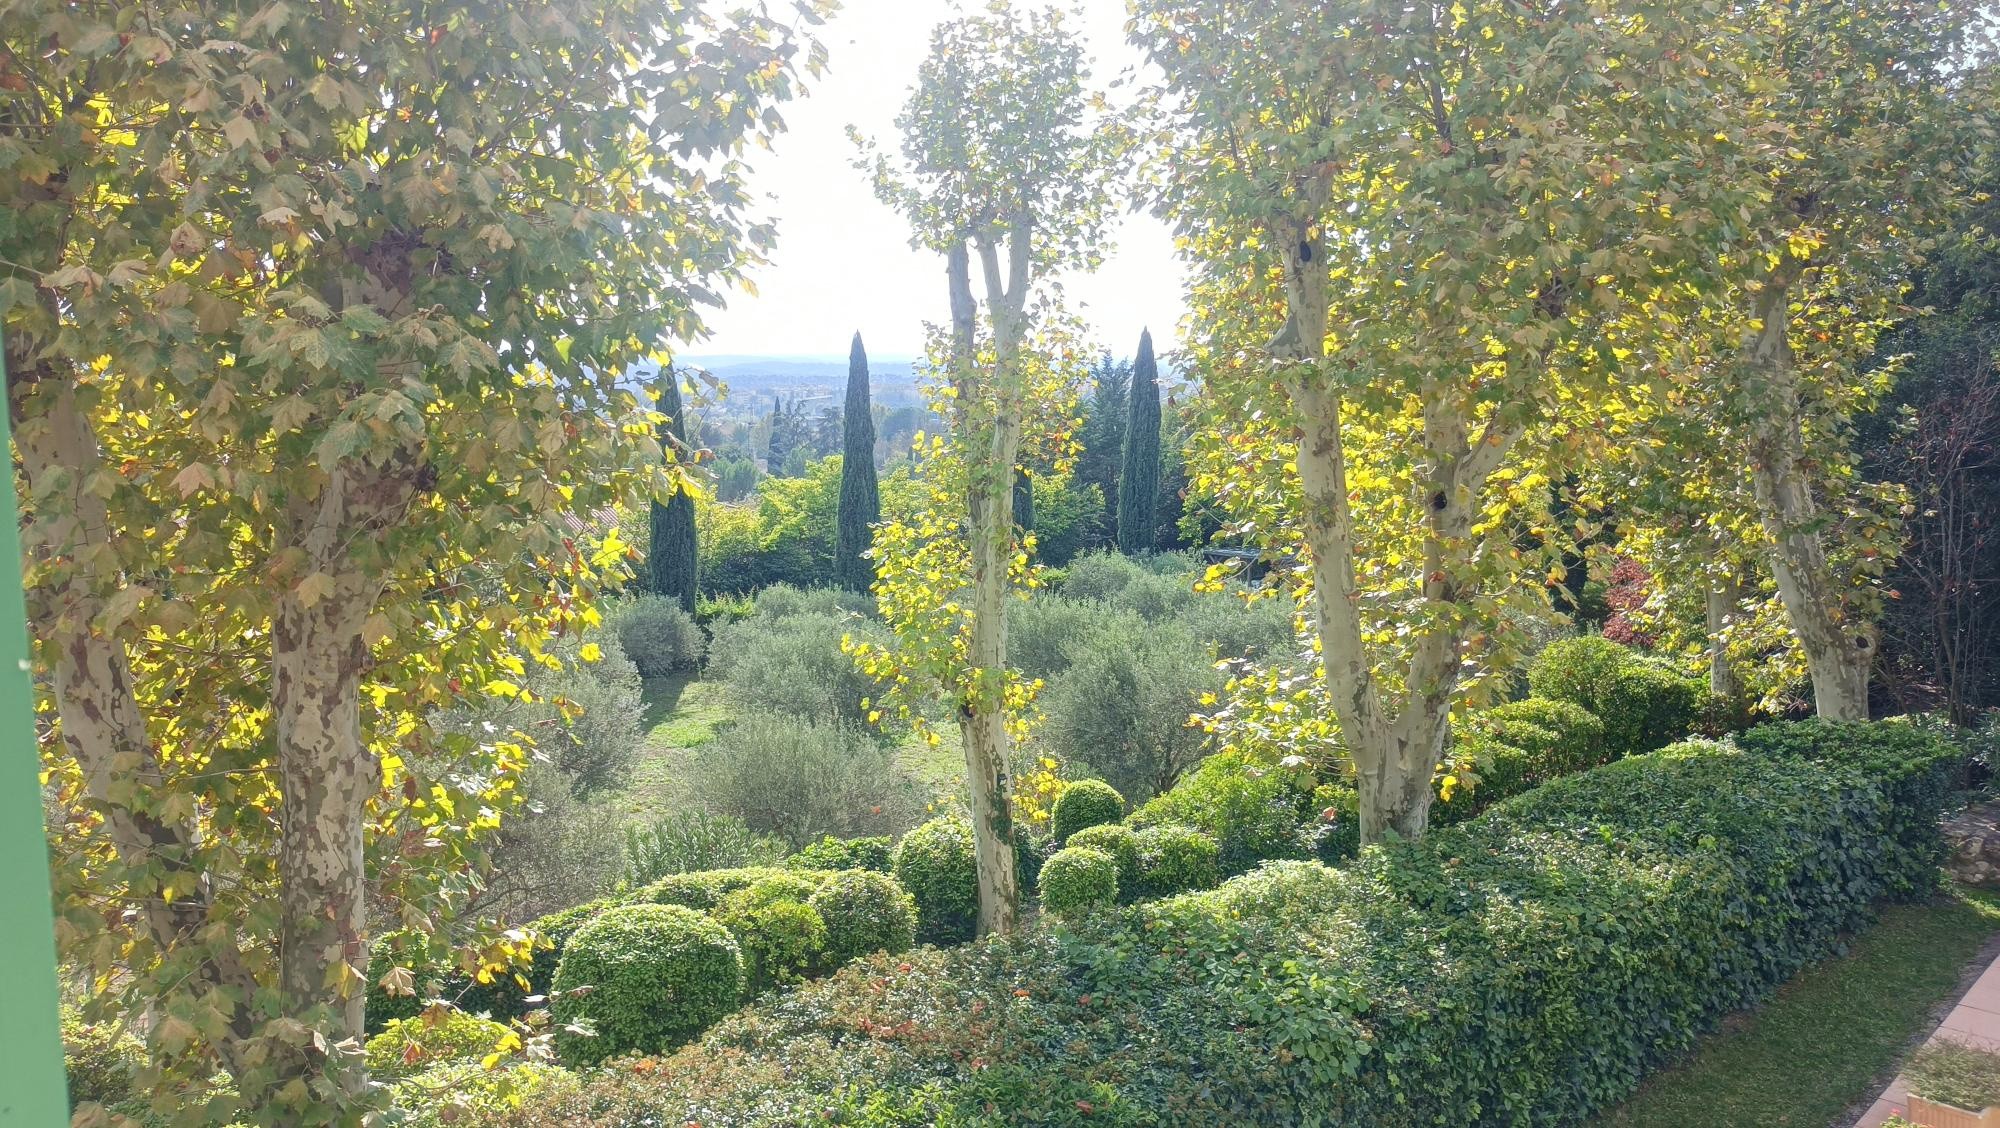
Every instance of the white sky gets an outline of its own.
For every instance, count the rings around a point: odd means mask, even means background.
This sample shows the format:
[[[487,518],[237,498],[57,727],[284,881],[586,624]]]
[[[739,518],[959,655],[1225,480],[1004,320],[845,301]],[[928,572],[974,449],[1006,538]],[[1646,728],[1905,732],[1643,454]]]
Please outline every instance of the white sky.
[[[685,347],[686,355],[845,356],[851,334],[860,330],[872,357],[911,358],[922,349],[924,321],[943,321],[946,303],[942,256],[910,249],[904,221],[874,198],[864,175],[850,164],[854,151],[845,131],[852,124],[893,152],[899,143],[893,124],[927,48],[930,29],[954,10],[948,0],[843,0],[843,10],[819,30],[831,56],[829,70],[805,98],[781,108],[789,127],[770,152],[752,151],[752,191],[769,197],[762,211],[778,222],[778,242],[768,264],[751,274],[759,294],[731,293],[727,309],[710,314],[711,338]],[[1097,273],[1065,280],[1066,300],[1091,324],[1097,343],[1125,356],[1135,351],[1141,328],[1150,327],[1160,350],[1169,349],[1184,309],[1182,273],[1166,226],[1148,214],[1126,215],[1110,232],[1111,245]],[[1124,39],[1125,0],[1081,0],[1094,84],[1100,89],[1141,58]]]

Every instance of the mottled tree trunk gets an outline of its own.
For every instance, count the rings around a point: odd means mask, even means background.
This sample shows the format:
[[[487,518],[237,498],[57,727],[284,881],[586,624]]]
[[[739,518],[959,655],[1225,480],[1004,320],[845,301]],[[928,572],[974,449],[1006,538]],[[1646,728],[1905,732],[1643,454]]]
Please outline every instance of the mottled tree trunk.
[[[299,518],[297,533],[307,569],[275,603],[272,634],[272,715],[280,788],[281,1005],[286,1016],[358,1046],[364,1035],[364,1003],[368,954],[365,909],[365,825],[367,801],[382,788],[380,761],[364,740],[359,704],[360,683],[370,660],[363,627],[381,594],[382,579],[355,559],[355,549],[400,519],[414,492],[410,459],[398,459],[385,466],[339,466]],[[358,1096],[367,1082],[358,1057],[347,1057],[340,1078]]]
[[[1854,615],[1829,561],[1821,529],[1822,516],[1805,469],[1800,399],[1789,341],[1789,288],[1797,267],[1788,260],[1766,283],[1755,301],[1755,325],[1745,351],[1752,480],[1762,523],[1771,540],[1770,561],[1782,602],[1807,657],[1818,715],[1828,720],[1867,720],[1868,682],[1876,651],[1876,626]]]
[[[974,684],[960,718],[970,788],[979,892],[978,933],[1012,933],[1019,928],[1019,897],[1015,870],[1012,810],[1011,754],[1004,701],[1006,674],[1008,569],[1012,546],[1011,482],[998,489],[972,487],[968,497],[972,536],[973,619],[969,656]],[[1011,469],[1011,460],[997,465]]]
[[[972,591],[967,681],[958,716],[970,787],[979,895],[978,933],[1014,933],[1020,924],[1012,813],[1011,752],[1006,710],[1009,567],[1014,552],[1013,497],[1023,415],[1019,353],[1025,330],[1023,312],[1027,285],[1029,231],[1023,218],[1010,231],[1008,277],[1002,278],[998,246],[983,237],[978,244],[994,340],[995,366],[991,399],[995,407],[984,449],[967,451],[966,496]],[[955,369],[961,413],[977,402],[976,305],[972,294],[970,253],[962,241],[950,250],[947,263]]]
[[[116,558],[105,500],[88,487],[93,475],[107,472],[98,441],[63,375],[11,353],[6,367],[14,376],[10,394],[17,448],[34,519],[24,526],[24,550],[39,562],[39,581],[26,593],[34,634],[43,641],[62,742],[82,771],[86,791],[106,821],[109,837],[124,863],[133,867],[158,866],[162,879],[187,874],[193,829],[160,813],[154,804],[168,789],[135,694],[134,674],[123,641],[94,625],[125,578],[92,573],[84,561]],[[218,1040],[225,1070],[242,1078],[253,1060],[249,1045],[258,1025],[249,1006],[258,988],[255,976],[231,947],[210,944],[196,974],[202,988],[194,993],[226,1018],[227,1036]],[[181,887],[192,890],[170,900],[158,895],[133,899],[136,922],[153,945],[164,951],[180,948],[208,927],[209,902],[197,880]]]
[[[1718,698],[1733,703],[1740,700],[1744,691],[1743,684],[1730,661],[1724,635],[1735,619],[1742,595],[1742,579],[1740,573],[1732,571],[1725,576],[1710,576],[1706,591],[1705,616],[1709,655],[1709,691]]]
[[[1448,741],[1450,711],[1462,666],[1468,619],[1457,609],[1471,565],[1474,522],[1483,485],[1523,431],[1491,426],[1473,441],[1469,411],[1446,380],[1428,392],[1422,415],[1426,459],[1422,594],[1427,605],[1426,625],[1413,643],[1404,675],[1404,702],[1394,716],[1386,709],[1362,635],[1355,556],[1355,535],[1342,436],[1340,393],[1316,379],[1301,379],[1290,388],[1302,427],[1296,461],[1302,487],[1304,528],[1316,593],[1316,618],[1326,687],[1356,772],[1361,840],[1365,845],[1391,836],[1418,837],[1427,827],[1435,773]],[[1320,358],[1328,308],[1323,271],[1306,265],[1320,256],[1286,251],[1289,322],[1272,344],[1275,357],[1310,366]],[[1280,245],[1309,247],[1302,229]]]

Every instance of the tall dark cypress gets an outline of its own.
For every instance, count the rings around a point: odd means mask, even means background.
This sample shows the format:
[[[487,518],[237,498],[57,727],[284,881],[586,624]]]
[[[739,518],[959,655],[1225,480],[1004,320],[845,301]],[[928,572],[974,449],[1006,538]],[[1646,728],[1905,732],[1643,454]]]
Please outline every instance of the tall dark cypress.
[[[870,547],[873,525],[880,520],[879,488],[874,458],[875,434],[871,411],[868,364],[861,337],[858,331],[853,337],[843,419],[843,462],[837,515],[835,565],[836,583],[853,591],[867,591],[875,578],[872,562],[864,555]]]
[[[1013,523],[1024,532],[1031,532],[1035,529],[1033,478],[1024,468],[1016,467],[1013,495]]]
[[[1117,536],[1119,551],[1131,555],[1149,552],[1154,548],[1160,449],[1161,408],[1158,391],[1156,361],[1149,331],[1143,331],[1131,379],[1123,464],[1119,486]]]
[[[649,554],[650,587],[654,592],[676,599],[691,616],[695,611],[698,570],[696,522],[694,500],[682,489],[665,504],[654,501],[651,507],[651,544]],[[686,428],[678,375],[670,370],[664,381],[665,391],[659,407],[667,419],[662,440],[671,449],[684,455],[686,450]]]

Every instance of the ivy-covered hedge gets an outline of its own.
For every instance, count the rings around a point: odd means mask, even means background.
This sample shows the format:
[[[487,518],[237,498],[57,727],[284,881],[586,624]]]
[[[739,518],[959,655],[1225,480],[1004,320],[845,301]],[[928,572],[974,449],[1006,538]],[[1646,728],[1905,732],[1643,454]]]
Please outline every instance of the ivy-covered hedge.
[[[1366,854],[1347,867],[1279,862],[1211,890],[1102,912],[1062,930],[871,961],[731,1018],[647,1076],[614,1070],[577,1093],[529,1105],[515,1123],[563,1126],[699,1122],[705,1125],[989,1123],[1116,1125],[1187,1123],[1449,1126],[1578,1123],[1622,1097],[1731,1011],[1755,1003],[1869,917],[1871,903],[1908,877],[1906,860],[1933,847],[1936,811],[1898,807],[1916,794],[1896,768],[1822,744],[1783,756],[1694,742],[1556,780],[1458,826]]]
[[[1901,898],[1915,900],[1931,896],[1941,884],[1945,847],[1940,835],[1929,832],[1966,768],[1966,749],[1938,731],[1899,719],[1874,723],[1832,723],[1816,721],[1767,724],[1734,735],[1734,743],[1757,754],[1791,757],[1817,764],[1855,767],[1879,781],[1894,803],[1891,817],[1895,843],[1889,860],[1891,890]]]

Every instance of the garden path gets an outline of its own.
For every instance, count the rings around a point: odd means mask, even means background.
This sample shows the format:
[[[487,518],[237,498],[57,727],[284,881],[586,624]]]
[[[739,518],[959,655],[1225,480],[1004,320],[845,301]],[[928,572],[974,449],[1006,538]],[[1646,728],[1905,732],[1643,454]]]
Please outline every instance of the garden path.
[[[1992,959],[1979,977],[1930,1036],[1931,1041],[1943,1039],[2000,1050],[2000,959]],[[1855,1123],[1853,1128],[1879,1128],[1893,1115],[1901,1115],[1907,1111],[1907,1080],[1899,1073]]]

